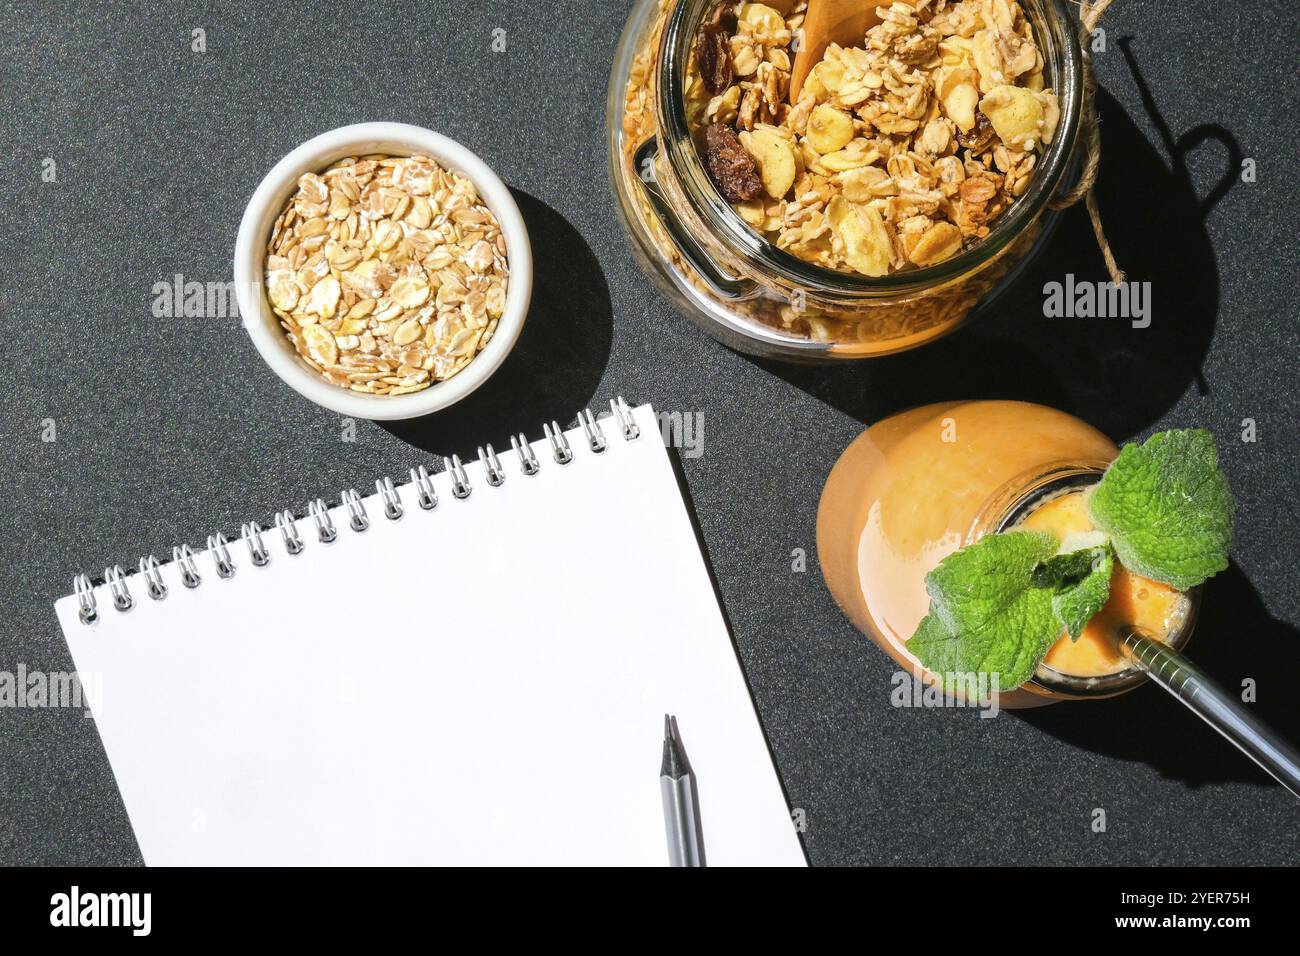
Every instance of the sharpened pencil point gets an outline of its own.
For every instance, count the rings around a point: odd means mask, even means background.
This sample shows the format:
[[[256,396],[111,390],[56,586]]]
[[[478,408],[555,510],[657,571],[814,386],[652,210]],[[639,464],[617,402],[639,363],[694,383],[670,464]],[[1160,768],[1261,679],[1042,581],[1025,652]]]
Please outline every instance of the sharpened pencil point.
[[[676,780],[691,772],[690,764],[682,748],[674,726],[672,715],[665,715],[665,734],[661,767],[661,777],[667,777]]]

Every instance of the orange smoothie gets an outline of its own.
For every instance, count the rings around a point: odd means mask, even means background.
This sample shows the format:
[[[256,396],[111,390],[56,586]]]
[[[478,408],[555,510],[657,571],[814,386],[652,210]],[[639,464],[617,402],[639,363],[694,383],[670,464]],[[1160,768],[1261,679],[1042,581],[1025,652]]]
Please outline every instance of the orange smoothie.
[[[944,557],[990,533],[1008,529],[1016,523],[1064,531],[1090,529],[1081,492],[1095,482],[1119,450],[1110,439],[1081,420],[1052,408],[1020,402],[981,401],[932,404],[897,414],[870,427],[847,448],[827,478],[818,513],[817,540],[819,559],[829,591],[850,619],[907,670],[932,679],[905,645],[930,607],[924,578]],[[1182,622],[1166,589],[1117,569],[1117,586],[1107,607],[1088,627],[1092,638],[1068,648],[1059,642],[1035,678],[1018,689],[998,695],[1000,707],[1032,706],[1061,699],[1111,695],[1138,685],[1142,677],[1113,656],[1103,640],[1107,623],[1161,624],[1151,631],[1167,635]]]
[[[1130,572],[1116,561],[1112,571],[1110,595],[1106,605],[1087,625],[1076,642],[1064,634],[1046,655],[1043,666],[1064,674],[1079,677],[1099,677],[1120,673],[1129,666],[1114,644],[1117,632],[1126,625],[1137,626],[1158,639],[1165,640],[1180,630],[1189,603],[1186,595],[1167,585]],[[1069,533],[1087,533],[1095,530],[1086,508],[1086,491],[1069,491],[1043,502],[1015,526],[1016,530],[1046,531],[1063,540]]]

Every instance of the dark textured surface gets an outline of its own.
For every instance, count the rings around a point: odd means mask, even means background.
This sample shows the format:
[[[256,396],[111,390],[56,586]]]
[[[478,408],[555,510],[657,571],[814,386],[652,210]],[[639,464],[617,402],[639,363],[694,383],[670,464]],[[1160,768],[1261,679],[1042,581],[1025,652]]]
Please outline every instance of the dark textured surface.
[[[793,804],[807,811],[807,847],[814,863],[1295,863],[1300,806],[1172,702],[1148,687],[1122,700],[980,721],[972,713],[893,709],[887,701],[892,664],[840,617],[815,572],[791,573],[791,549],[812,549],[815,508],[824,474],[864,423],[911,404],[943,398],[1016,397],[1064,407],[1124,440],[1162,426],[1213,428],[1242,511],[1235,566],[1209,586],[1194,655],[1227,684],[1257,678],[1261,711],[1300,738],[1294,695],[1300,673],[1297,484],[1297,273],[1294,3],[1119,3],[1107,18],[1108,51],[1098,57],[1106,135],[1101,201],[1119,257],[1136,278],[1154,281],[1153,327],[1041,318],[1041,284],[1066,272],[1102,278],[1083,214],[1069,212],[1048,254],[993,318],[925,351],[846,370],[791,370],[755,363],[722,349],[673,313],[634,266],[607,190],[603,141],[604,83],[628,3],[176,4],[146,15],[136,5],[0,4],[3,266],[0,432],[9,497],[0,520],[0,670],[71,668],[51,606],[75,573],[238,528],[240,521],[405,469],[432,448],[461,451],[617,393],[705,415],[705,454],[682,464],[748,676]],[[297,397],[265,368],[234,319],[152,319],[152,285],[171,276],[226,281],[239,214],[258,179],[290,148],[324,129],[366,119],[401,119],[445,132],[478,152],[519,192],[539,251],[538,299],[518,358],[466,409],[411,429],[359,423],[356,443],[340,442],[340,420]],[[93,723],[74,710],[0,709],[0,863],[140,861]],[[1230,182],[1211,207],[1201,201],[1243,156],[1257,159],[1257,183]],[[190,53],[190,29],[207,30],[207,55]],[[1258,442],[1240,442],[1242,419],[1257,421]],[[1088,829],[1096,807],[1107,811],[1106,833]],[[41,182],[44,158],[57,161],[57,182]],[[507,52],[489,50],[495,28],[506,30]],[[42,420],[53,418],[58,441],[42,442]]]

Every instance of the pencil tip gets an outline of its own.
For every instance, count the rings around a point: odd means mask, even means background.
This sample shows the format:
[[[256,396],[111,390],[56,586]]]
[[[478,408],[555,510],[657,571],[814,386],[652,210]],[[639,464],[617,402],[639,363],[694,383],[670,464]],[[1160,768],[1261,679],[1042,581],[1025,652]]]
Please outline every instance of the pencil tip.
[[[665,714],[665,732],[661,770],[661,776],[666,776],[677,780],[684,775],[691,772],[690,764],[682,748],[680,739],[677,734],[672,715]]]

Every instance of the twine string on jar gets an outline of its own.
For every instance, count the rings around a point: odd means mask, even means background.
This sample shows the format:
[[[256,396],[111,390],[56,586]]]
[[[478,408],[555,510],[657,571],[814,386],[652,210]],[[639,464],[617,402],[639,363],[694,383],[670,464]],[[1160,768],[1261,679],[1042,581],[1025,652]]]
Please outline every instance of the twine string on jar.
[[[1084,62],[1084,89],[1081,116],[1081,125],[1085,140],[1084,165],[1078,181],[1051,200],[1048,207],[1054,210],[1065,210],[1083,199],[1099,247],[1112,282],[1119,284],[1124,282],[1125,274],[1118,266],[1103,228],[1094,190],[1101,158],[1100,123],[1096,108],[1096,80],[1088,45],[1090,37],[1112,0],[1082,0],[1080,7],[1080,36]]]

